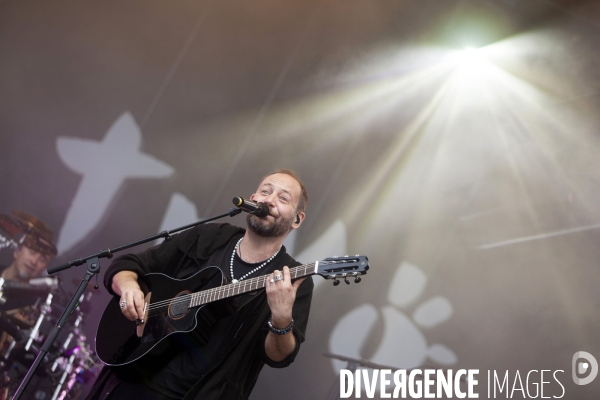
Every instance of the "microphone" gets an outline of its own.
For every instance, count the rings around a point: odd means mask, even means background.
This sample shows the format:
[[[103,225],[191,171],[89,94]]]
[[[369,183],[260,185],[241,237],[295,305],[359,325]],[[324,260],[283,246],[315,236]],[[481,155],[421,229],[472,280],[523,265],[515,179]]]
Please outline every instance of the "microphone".
[[[265,203],[252,201],[253,200],[247,200],[241,197],[234,197],[232,200],[233,204],[242,210],[251,214],[253,214],[259,217],[263,217],[269,215],[269,207]]]

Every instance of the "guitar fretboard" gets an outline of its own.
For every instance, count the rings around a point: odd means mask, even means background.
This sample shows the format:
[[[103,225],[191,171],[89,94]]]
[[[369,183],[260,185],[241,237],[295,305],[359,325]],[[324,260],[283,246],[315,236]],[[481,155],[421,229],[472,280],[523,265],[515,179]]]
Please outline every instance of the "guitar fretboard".
[[[270,275],[263,275],[237,282],[198,292],[191,294],[189,308],[196,307],[222,299],[264,288],[266,286],[266,282]],[[311,263],[291,268],[290,273],[291,279],[302,278],[302,277],[315,274],[316,267],[317,263]]]

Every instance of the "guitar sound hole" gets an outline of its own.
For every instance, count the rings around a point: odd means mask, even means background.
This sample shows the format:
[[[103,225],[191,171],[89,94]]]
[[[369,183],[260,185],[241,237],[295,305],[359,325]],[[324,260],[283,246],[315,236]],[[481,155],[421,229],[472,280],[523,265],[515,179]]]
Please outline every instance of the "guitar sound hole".
[[[191,297],[190,296],[191,292],[187,291],[183,291],[178,294],[171,302],[168,313],[169,317],[173,319],[179,319],[183,317],[187,314],[189,310],[189,306]]]

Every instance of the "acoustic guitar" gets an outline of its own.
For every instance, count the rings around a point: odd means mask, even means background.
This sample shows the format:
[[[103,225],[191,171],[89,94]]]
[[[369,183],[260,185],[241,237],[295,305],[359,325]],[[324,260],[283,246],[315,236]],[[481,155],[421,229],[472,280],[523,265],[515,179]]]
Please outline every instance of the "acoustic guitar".
[[[101,318],[96,337],[96,352],[101,361],[108,365],[115,366],[125,365],[139,359],[150,352],[171,335],[194,330],[198,323],[198,314],[203,307],[220,300],[258,291],[264,289],[268,276],[264,275],[229,284],[219,267],[207,267],[186,279],[176,279],[160,273],[151,273],[141,277],[139,283],[145,293],[145,315],[141,321],[129,321],[123,314],[119,306],[119,299],[113,298],[108,304]],[[312,275],[319,275],[326,279],[334,280],[334,285],[338,286],[341,278],[349,285],[351,279],[358,283],[369,268],[367,256],[353,256],[335,257],[291,268],[290,272],[292,280]]]

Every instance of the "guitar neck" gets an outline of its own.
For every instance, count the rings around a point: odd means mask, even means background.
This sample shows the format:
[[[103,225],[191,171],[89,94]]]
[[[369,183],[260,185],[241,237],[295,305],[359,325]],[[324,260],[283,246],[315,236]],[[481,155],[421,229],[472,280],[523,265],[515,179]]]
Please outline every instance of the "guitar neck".
[[[191,294],[190,308],[196,307],[226,298],[235,296],[265,288],[269,275],[262,275],[260,276],[210,289]],[[292,280],[315,274],[318,267],[318,262],[314,262],[307,264],[290,268],[290,275]]]

